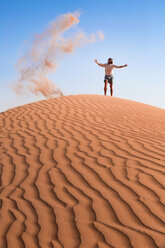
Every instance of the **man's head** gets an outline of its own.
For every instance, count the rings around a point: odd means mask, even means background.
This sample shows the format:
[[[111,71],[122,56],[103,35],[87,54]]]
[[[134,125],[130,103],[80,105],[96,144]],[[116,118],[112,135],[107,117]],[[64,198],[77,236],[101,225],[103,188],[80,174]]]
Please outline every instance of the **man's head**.
[[[108,64],[113,64],[113,59],[111,58],[108,59]]]

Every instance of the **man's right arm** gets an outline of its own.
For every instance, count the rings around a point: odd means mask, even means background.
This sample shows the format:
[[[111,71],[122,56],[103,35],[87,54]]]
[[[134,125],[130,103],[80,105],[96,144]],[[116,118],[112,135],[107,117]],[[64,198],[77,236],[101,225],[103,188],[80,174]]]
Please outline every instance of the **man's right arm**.
[[[106,64],[97,63],[99,62],[96,60],[94,60],[99,66],[104,67],[105,67]]]

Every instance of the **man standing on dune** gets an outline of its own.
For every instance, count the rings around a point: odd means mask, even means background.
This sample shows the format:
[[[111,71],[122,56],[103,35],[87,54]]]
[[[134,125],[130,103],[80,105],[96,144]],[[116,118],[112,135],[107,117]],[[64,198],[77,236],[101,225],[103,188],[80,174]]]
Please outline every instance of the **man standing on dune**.
[[[109,57],[108,62],[107,64],[102,64],[97,62],[99,61],[95,60],[95,61],[99,66],[104,67],[105,67],[105,71],[104,84],[105,82],[104,91],[104,95],[106,95],[108,82],[110,85],[110,92],[112,97],[113,93],[113,73],[112,73],[114,68],[120,68],[127,67],[127,64],[126,64],[122,66],[117,66],[113,64],[113,60],[114,59],[110,58]]]

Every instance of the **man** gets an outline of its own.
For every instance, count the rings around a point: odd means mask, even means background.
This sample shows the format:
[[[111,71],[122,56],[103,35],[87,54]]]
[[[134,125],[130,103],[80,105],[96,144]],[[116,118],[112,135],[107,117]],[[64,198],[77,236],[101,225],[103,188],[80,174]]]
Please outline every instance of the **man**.
[[[110,92],[112,97],[113,93],[113,73],[112,73],[114,68],[120,68],[127,67],[127,64],[126,64],[122,66],[117,66],[113,64],[113,60],[114,59],[110,58],[109,57],[108,62],[107,64],[102,64],[97,62],[99,61],[95,60],[95,61],[99,66],[104,67],[105,67],[105,71],[104,84],[105,82],[104,91],[104,95],[106,95],[108,82],[110,85]]]

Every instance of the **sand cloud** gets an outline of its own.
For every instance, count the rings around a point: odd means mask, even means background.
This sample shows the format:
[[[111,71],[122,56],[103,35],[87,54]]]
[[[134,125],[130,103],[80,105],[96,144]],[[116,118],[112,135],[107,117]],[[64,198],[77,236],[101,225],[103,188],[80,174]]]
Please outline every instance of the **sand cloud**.
[[[60,89],[48,78],[48,74],[49,74],[55,71],[57,67],[60,60],[68,54],[72,54],[74,52],[75,48],[80,47],[88,43],[93,43],[99,40],[104,40],[104,34],[99,30],[96,34],[92,33],[88,36],[83,32],[79,32],[69,37],[65,37],[65,32],[75,25],[79,23],[79,13],[69,13],[60,16],[50,23],[46,29],[40,34],[35,35],[30,48],[19,60],[16,65],[16,67],[19,73],[19,79],[16,84],[14,88],[17,94],[22,94],[26,90],[37,95],[41,94],[47,98],[50,97],[63,95]]]

